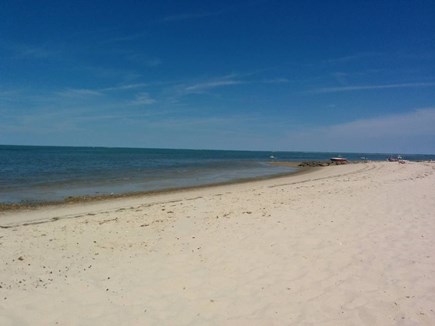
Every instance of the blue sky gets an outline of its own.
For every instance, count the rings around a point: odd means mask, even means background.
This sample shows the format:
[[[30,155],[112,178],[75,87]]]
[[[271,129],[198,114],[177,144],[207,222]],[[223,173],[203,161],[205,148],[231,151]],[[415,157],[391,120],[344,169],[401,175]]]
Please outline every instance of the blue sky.
[[[0,3],[0,144],[147,147],[211,149],[284,150],[355,152],[435,153],[435,4],[434,0],[402,1],[287,1],[274,0],[206,1],[49,1],[14,0]]]

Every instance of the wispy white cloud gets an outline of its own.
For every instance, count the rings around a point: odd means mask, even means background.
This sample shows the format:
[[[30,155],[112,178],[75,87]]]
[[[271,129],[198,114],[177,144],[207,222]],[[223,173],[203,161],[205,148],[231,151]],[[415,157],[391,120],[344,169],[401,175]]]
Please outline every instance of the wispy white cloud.
[[[48,59],[59,58],[61,52],[59,49],[55,49],[51,48],[47,45],[37,45],[21,43],[16,43],[1,41],[0,44],[0,48],[1,48],[11,53],[15,56],[20,58],[25,57],[25,58],[42,59]]]
[[[187,95],[192,94],[199,94],[210,93],[212,90],[220,88],[252,84],[282,84],[290,82],[285,78],[281,78],[257,79],[253,78],[254,73],[240,74],[235,73],[227,75],[218,77],[216,77],[191,83],[185,82],[180,83],[176,86],[175,97]]]
[[[77,89],[71,88],[58,92],[57,94],[61,96],[73,98],[82,98],[92,96],[99,96],[104,95],[100,91],[92,89]]]
[[[418,83],[409,83],[389,84],[367,85],[353,86],[331,87],[320,88],[310,91],[310,93],[328,93],[347,92],[357,91],[374,90],[385,89],[408,88],[414,88],[433,87],[435,86],[435,82],[420,82]]]
[[[326,128],[328,132],[332,132],[342,136],[356,132],[369,138],[376,137],[389,136],[431,135],[435,135],[435,108],[426,108],[424,109],[418,109],[411,112],[385,116],[377,118],[357,120],[348,123],[340,124]]]
[[[147,83],[131,83],[129,84],[122,84],[103,88],[99,88],[91,89],[92,88],[82,89],[70,88],[60,91],[56,92],[56,94],[64,97],[79,98],[94,96],[101,96],[105,94],[108,94],[112,92],[117,92],[130,91],[140,89],[150,85]]]
[[[56,55],[57,54],[53,52],[41,47],[24,47],[26,48],[21,48],[19,53],[21,56],[32,57],[42,59],[44,59],[52,57]]]
[[[184,89],[187,93],[199,93],[207,91],[211,89],[228,86],[241,84],[245,82],[238,80],[228,79],[224,79],[222,80],[215,80],[203,82],[188,86]]]
[[[182,82],[175,86],[175,87],[172,91],[175,97],[187,95],[192,94],[201,94],[206,93],[213,89],[225,87],[247,83],[241,79],[239,75],[235,74],[231,74],[226,76],[216,77],[212,78],[195,82]]]
[[[361,119],[339,124],[314,128],[308,128],[302,131],[296,131],[289,133],[288,138],[294,144],[306,150],[323,151],[333,151],[337,150],[359,152],[391,152],[414,153],[418,151],[429,153],[435,153],[435,108],[425,108],[414,110],[410,112],[390,115],[367,119]]]
[[[286,78],[274,78],[276,79],[271,79],[263,80],[262,83],[269,84],[276,84],[287,83],[290,81]]]
[[[363,60],[364,59],[377,57],[382,56],[382,53],[374,52],[360,52],[362,53],[358,53],[340,57],[328,59],[323,62],[325,63],[332,64],[341,63],[345,63]]]
[[[150,105],[156,103],[156,100],[151,97],[147,92],[142,92],[137,94],[134,100],[130,102],[130,104],[135,105],[139,105],[141,106],[146,105]]]
[[[181,13],[167,16],[162,19],[163,22],[168,22],[188,20],[204,18],[212,16],[217,16],[231,12],[239,11],[243,11],[251,7],[260,5],[264,4],[268,2],[268,0],[256,0],[254,1],[250,1],[246,3],[239,3],[235,2],[235,4],[225,6],[219,10],[203,12],[197,12]]]
[[[131,90],[135,89],[142,88],[149,86],[149,84],[147,83],[133,83],[131,84],[125,84],[114,86],[103,88],[99,90],[106,92],[107,91],[118,91]]]
[[[17,96],[20,92],[17,90],[4,90],[0,89],[0,100],[6,100],[10,99],[15,96]]]
[[[287,83],[290,81],[285,78],[279,78],[263,79],[263,80],[248,78],[253,74],[246,74],[242,75],[238,74],[231,74],[226,76],[214,78],[193,84],[185,86],[183,90],[187,93],[202,93],[212,89],[235,85],[246,84],[274,84]]]

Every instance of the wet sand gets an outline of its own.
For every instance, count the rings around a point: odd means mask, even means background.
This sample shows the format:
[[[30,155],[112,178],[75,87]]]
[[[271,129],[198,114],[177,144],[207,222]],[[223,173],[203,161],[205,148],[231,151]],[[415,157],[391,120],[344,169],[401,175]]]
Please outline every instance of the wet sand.
[[[259,181],[107,200],[57,205],[28,210],[0,212],[0,320],[0,325],[213,325],[435,325],[435,254],[435,163],[372,163],[314,168],[310,173]]]
[[[185,187],[178,187],[164,188],[156,190],[152,190],[132,192],[105,194],[94,195],[68,196],[62,200],[40,201],[9,203],[10,202],[0,203],[0,213],[7,211],[31,210],[37,208],[53,206],[59,206],[67,204],[72,204],[102,201],[124,198],[131,198],[156,195],[176,192],[207,188],[212,187],[250,182],[279,178],[286,176],[294,176],[313,171],[316,167],[303,167],[299,166],[300,162],[271,162],[271,165],[291,167],[295,169],[294,171],[278,174],[254,177],[250,178],[235,179],[230,181],[220,182],[215,182],[201,185],[197,185]]]

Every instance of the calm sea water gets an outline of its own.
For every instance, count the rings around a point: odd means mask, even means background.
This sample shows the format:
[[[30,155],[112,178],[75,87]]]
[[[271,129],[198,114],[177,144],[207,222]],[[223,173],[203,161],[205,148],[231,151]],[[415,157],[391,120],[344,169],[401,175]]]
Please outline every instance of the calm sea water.
[[[294,168],[271,166],[271,156],[280,161],[321,160],[331,158],[339,153],[274,152],[252,151],[175,150],[165,149],[98,148],[82,147],[4,146],[0,146],[0,203],[8,203],[58,201],[70,196],[103,195],[150,191],[210,184],[270,176],[293,172]],[[350,159],[359,159],[363,156],[373,160],[385,160],[388,154],[340,153]],[[419,155],[405,155],[405,159],[416,160],[435,159],[435,156]]]

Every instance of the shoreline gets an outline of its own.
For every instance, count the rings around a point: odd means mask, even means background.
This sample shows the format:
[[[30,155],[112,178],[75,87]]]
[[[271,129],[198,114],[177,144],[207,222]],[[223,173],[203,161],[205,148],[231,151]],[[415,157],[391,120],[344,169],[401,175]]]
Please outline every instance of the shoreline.
[[[114,194],[94,195],[72,196],[66,197],[62,200],[26,202],[12,203],[0,203],[0,217],[2,212],[18,211],[23,210],[29,210],[55,206],[72,204],[89,203],[101,201],[106,201],[116,199],[141,197],[169,193],[214,187],[225,185],[239,184],[279,178],[307,173],[321,167],[301,167],[297,165],[301,162],[272,162],[272,165],[282,165],[298,169],[292,172],[249,178],[235,179],[228,181],[181,187],[166,188],[155,190],[130,192]]]
[[[73,201],[63,201],[47,203],[42,203],[39,205],[21,205],[17,207],[2,209],[0,204],[0,228],[6,229],[18,226],[27,226],[56,221],[60,219],[81,217],[93,210],[100,210],[106,207],[119,209],[136,204],[140,202],[146,202],[154,204],[157,202],[167,202],[184,200],[187,198],[196,198],[204,194],[223,192],[234,187],[244,188],[251,186],[260,186],[264,184],[273,184],[279,180],[296,183],[309,181],[309,176],[321,171],[325,167],[303,167],[297,171],[289,173],[252,179],[236,180],[229,182],[189,187],[146,192],[123,194],[111,196],[89,197],[79,197]],[[72,210],[77,210],[80,214],[67,214]]]

